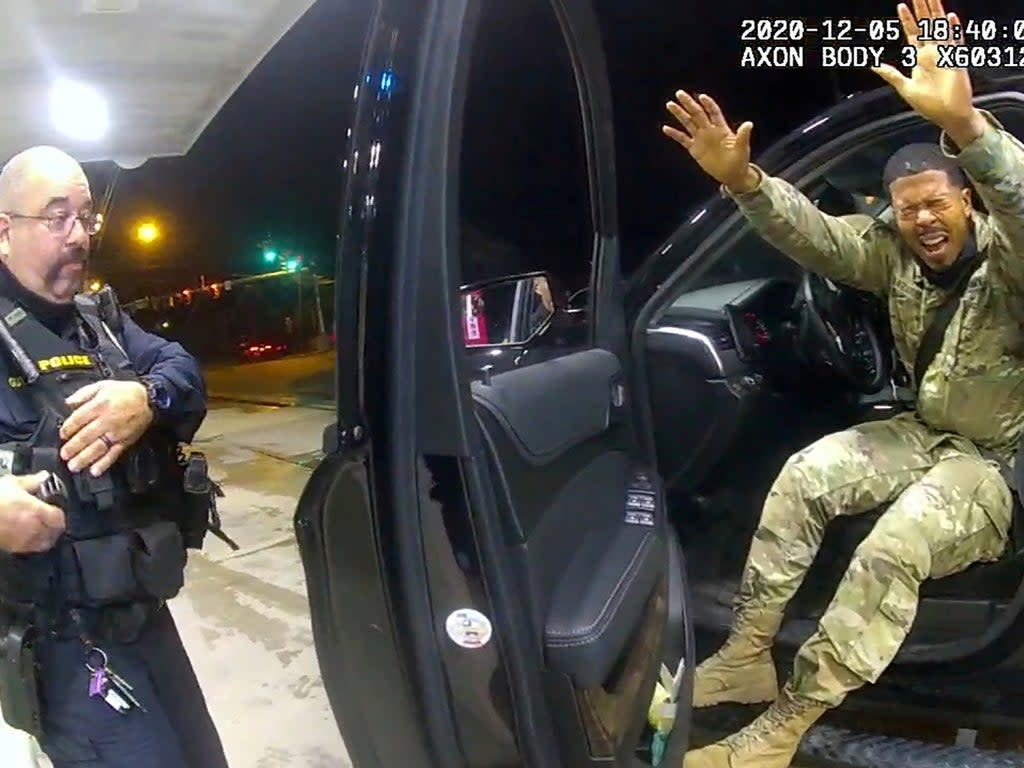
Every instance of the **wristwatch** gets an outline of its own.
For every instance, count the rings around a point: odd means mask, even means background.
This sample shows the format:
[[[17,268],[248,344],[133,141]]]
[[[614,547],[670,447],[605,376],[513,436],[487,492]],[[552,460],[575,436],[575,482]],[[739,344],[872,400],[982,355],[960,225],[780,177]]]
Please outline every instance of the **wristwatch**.
[[[147,399],[150,407],[156,415],[162,415],[171,407],[171,396],[163,383],[153,378],[143,376],[140,380],[147,392]]]

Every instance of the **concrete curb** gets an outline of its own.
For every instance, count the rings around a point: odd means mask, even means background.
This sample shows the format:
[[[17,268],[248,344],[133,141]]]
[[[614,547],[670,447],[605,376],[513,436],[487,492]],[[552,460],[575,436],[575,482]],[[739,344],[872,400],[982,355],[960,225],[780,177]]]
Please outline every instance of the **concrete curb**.
[[[324,398],[306,399],[302,396],[231,394],[209,392],[207,398],[211,401],[279,407],[299,407],[314,408],[322,410],[335,411],[335,405],[333,401]]]
[[[292,360],[307,359],[307,358],[328,356],[332,351],[326,351],[297,353],[264,360],[257,360],[219,363],[211,365],[205,367],[205,371],[214,373],[243,367],[250,368],[254,366],[267,365],[284,362]]]

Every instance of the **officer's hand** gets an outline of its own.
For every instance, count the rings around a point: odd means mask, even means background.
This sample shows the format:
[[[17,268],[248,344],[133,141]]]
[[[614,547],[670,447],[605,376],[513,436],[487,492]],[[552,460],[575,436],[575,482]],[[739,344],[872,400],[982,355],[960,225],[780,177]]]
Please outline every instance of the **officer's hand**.
[[[709,96],[701,95],[697,101],[684,91],[678,91],[676,95],[678,102],[669,102],[666,107],[684,130],[663,125],[663,132],[686,149],[698,164],[707,174],[734,191],[741,192],[756,186],[758,176],[750,164],[752,123],[746,121],[735,132],[730,128],[717,104]]]
[[[137,382],[106,380],[82,388],[68,398],[67,402],[74,410],[61,427],[61,438],[66,441],[61,450],[61,456],[72,472],[79,472],[88,467],[94,476],[99,476],[108,470],[128,448],[134,444],[148,429],[154,417],[149,405],[145,387]]]
[[[58,507],[45,503],[32,495],[48,475],[43,472],[29,476],[19,476],[9,475],[0,477],[0,550],[16,554],[36,553],[50,550],[65,529],[65,513]]]

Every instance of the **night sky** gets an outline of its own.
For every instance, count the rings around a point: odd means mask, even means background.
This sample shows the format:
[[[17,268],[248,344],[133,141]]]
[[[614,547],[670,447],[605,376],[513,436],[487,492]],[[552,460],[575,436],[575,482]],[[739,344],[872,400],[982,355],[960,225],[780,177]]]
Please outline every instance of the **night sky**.
[[[330,271],[337,225],[343,159],[367,0],[320,0],[251,75],[185,158],[152,160],[140,169],[122,172],[94,273],[112,282],[124,299],[194,285],[202,273],[209,280],[262,271],[258,242],[270,232],[280,245],[300,251],[324,273]],[[755,154],[847,93],[877,87],[882,82],[870,72],[850,70],[740,70],[739,22],[757,7],[756,16],[803,16],[812,21],[851,13],[835,2],[708,3],[695,14],[695,4],[657,0],[598,0],[616,107],[620,202],[627,267],[633,266],[675,228],[689,208],[716,190],[688,158],[660,135],[665,100],[679,87],[705,91],[717,97],[734,123],[753,119]],[[134,222],[152,215],[164,228],[162,241],[145,249],[129,236]],[[1013,17],[1010,1],[972,2],[961,15]],[[497,111],[481,116],[512,144],[522,124]],[[856,15],[867,19],[894,16],[896,3],[858,0]],[[90,168],[97,197],[111,176],[111,167]]]
[[[257,243],[269,232],[285,247],[294,248],[325,270],[332,264],[345,148],[359,54],[345,34],[327,35],[324,30],[345,30],[364,25],[361,12],[351,10],[354,3],[325,0],[316,4],[251,74],[185,157],[156,159],[135,170],[121,172],[107,228],[92,270],[113,284],[125,299],[167,286],[182,288],[197,284],[200,273],[209,279],[264,271]],[[144,217],[154,217],[165,228],[161,244],[145,249],[131,237],[134,224]],[[112,167],[89,168],[97,198],[112,174]]]

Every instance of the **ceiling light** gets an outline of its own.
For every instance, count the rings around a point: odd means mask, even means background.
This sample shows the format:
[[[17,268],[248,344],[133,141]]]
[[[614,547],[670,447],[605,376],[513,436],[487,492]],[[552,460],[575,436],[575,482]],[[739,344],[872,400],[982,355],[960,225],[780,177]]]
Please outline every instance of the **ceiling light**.
[[[109,125],[109,111],[105,100],[96,89],[88,85],[67,80],[60,80],[53,85],[50,95],[50,114],[53,125],[59,131],[72,139],[91,142],[101,139],[107,132]]]

